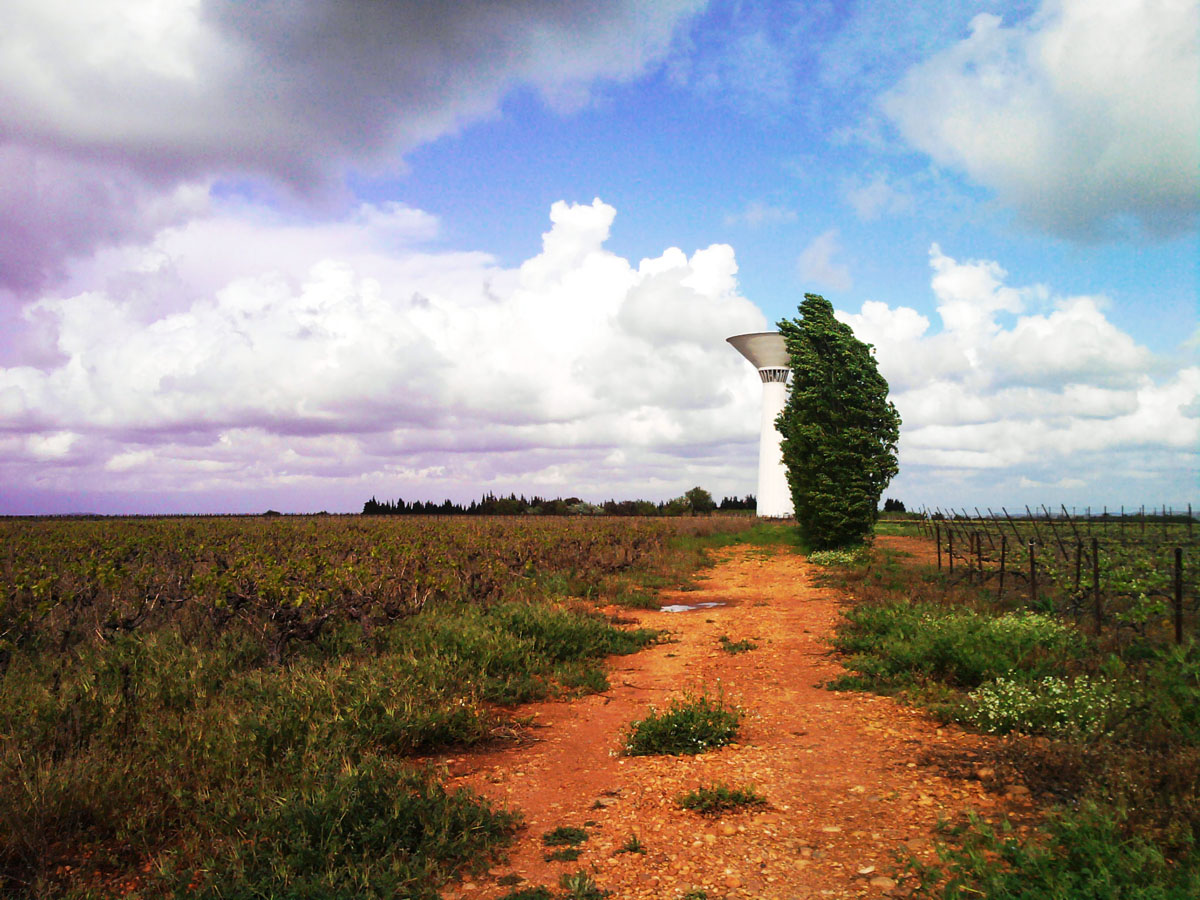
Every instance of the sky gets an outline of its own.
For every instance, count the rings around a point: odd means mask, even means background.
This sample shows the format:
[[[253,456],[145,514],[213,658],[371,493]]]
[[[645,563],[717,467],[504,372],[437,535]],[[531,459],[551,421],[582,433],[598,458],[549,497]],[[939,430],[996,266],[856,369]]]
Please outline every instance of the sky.
[[[290,0],[6,0],[0,7],[0,514],[357,511],[368,497],[466,501],[486,493],[665,500],[699,484],[719,497],[755,491],[761,386],[754,371],[724,340],[795,316],[804,292],[821,293],[875,352],[902,419],[899,474],[885,493],[914,507],[1182,506],[1199,498],[1200,402],[1197,227],[1200,191],[1200,5],[1194,0],[869,0],[749,3],[732,0]]]

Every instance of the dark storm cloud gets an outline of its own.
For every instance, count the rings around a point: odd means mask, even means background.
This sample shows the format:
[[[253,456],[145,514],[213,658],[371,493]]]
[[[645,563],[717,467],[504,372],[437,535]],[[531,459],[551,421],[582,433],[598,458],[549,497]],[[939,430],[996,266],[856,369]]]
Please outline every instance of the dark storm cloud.
[[[0,286],[27,292],[57,275],[64,258],[125,237],[147,235],[177,208],[171,192],[186,182],[205,188],[213,179],[261,177],[285,183],[300,195],[334,188],[347,166],[395,167],[406,150],[496,111],[504,94],[517,84],[531,85],[556,106],[580,103],[594,80],[631,78],[665,50],[673,28],[698,2],[557,2],[553,0],[480,0],[454,3],[342,0],[266,3],[231,0],[117,0],[85,7],[67,0],[10,0],[0,7],[0,210]]]

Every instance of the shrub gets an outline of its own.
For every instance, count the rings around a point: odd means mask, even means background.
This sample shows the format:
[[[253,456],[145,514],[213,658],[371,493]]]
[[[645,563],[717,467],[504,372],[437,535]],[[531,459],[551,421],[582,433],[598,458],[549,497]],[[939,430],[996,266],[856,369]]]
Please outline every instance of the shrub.
[[[549,890],[543,886],[524,888],[507,893],[497,900],[553,900],[553,896]]]
[[[1193,850],[1177,861],[1168,861],[1159,849],[1143,838],[1122,833],[1120,814],[1088,802],[1076,811],[1064,811],[1049,820],[1044,833],[1024,842],[1014,837],[1007,822],[996,828],[972,815],[967,825],[950,830],[951,845],[938,848],[942,865],[926,866],[910,861],[919,878],[916,895],[958,900],[983,896],[993,900],[1042,900],[1046,898],[1114,900],[1173,900],[1200,896],[1200,870]]]
[[[559,885],[567,892],[562,900],[598,900],[610,896],[610,892],[602,890],[597,886],[592,878],[586,871],[581,870],[571,874],[565,874],[560,877]]]
[[[1059,672],[1067,661],[1081,657],[1087,641],[1077,630],[1049,616],[1033,613],[1012,613],[996,617],[967,610],[950,610],[937,605],[894,602],[859,606],[847,612],[848,624],[838,632],[834,647],[850,655],[846,666],[883,687],[902,687],[923,680],[937,680],[955,687],[972,688],[1019,670],[1032,679]]]
[[[757,649],[757,644],[750,640],[746,639],[736,641],[731,641],[727,635],[723,635],[718,639],[722,650],[732,655],[735,655]]]
[[[986,732],[1003,734],[1015,731],[1030,734],[1051,734],[1067,736],[1109,734],[1115,722],[1130,707],[1131,697],[1112,680],[1081,675],[1070,679],[1057,676],[1046,676],[1037,681],[1025,682],[1009,678],[999,678],[984,684],[968,694],[961,719]]]
[[[189,894],[202,897],[300,896],[311,897],[379,897],[401,895],[421,900],[437,898],[435,886],[461,866],[484,864],[497,843],[507,840],[517,825],[518,816],[499,812],[467,790],[448,792],[432,776],[392,762],[371,760],[339,773],[324,773],[276,800],[276,812],[255,821],[230,823],[237,831],[203,867],[206,876]]]
[[[542,838],[544,846],[557,846],[578,845],[588,840],[588,834],[585,829],[573,826],[560,826],[545,833]]]
[[[866,561],[867,553],[862,547],[850,549],[815,550],[809,553],[807,557],[812,564],[825,567],[853,567]]]
[[[749,807],[761,807],[767,805],[767,801],[752,788],[734,788],[718,783],[710,786],[702,786],[681,796],[678,802],[682,808],[692,810],[705,815],[716,815],[726,811]]]
[[[639,837],[636,833],[631,833],[629,837],[623,845],[616,850],[614,855],[625,853],[633,853],[642,854],[646,853],[646,847]]]
[[[668,709],[660,713],[652,709],[651,714],[631,725],[625,743],[625,752],[631,756],[664,754],[695,755],[732,742],[736,736],[741,717],[740,710],[726,705],[722,696],[715,699],[703,695],[672,701]]]

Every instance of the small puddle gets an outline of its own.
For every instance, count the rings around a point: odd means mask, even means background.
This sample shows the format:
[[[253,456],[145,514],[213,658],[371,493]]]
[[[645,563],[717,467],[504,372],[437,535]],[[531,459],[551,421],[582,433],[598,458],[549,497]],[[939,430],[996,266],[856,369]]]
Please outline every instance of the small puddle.
[[[694,604],[675,604],[665,605],[660,608],[660,612],[670,612],[672,613],[685,612],[716,607],[722,607],[728,605],[724,602],[703,602]]]

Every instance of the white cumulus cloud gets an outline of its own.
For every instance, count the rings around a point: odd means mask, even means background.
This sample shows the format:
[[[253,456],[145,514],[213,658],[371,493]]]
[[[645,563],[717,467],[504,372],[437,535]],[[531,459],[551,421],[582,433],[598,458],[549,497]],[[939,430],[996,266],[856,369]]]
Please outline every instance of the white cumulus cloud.
[[[152,241],[97,255],[79,280],[105,287],[41,298],[29,313],[53,321],[54,365],[0,368],[0,433],[23,436],[0,451],[0,476],[8,483],[34,485],[48,491],[209,492],[340,485],[351,507],[377,488],[470,495],[489,486],[530,490],[550,484],[572,493],[674,493],[701,481],[736,489],[754,463],[752,450],[729,457],[729,445],[752,445],[758,386],[750,369],[723,341],[728,335],[765,328],[762,313],[739,293],[733,249],[717,244],[688,255],[673,247],[636,265],[604,248],[616,210],[598,200],[590,204],[555,203],[541,252],[512,270],[484,254],[424,251],[418,242],[436,223],[405,207],[363,208],[341,223],[292,226],[222,216],[164,229]],[[169,290],[183,299],[171,307],[152,300]]]
[[[837,313],[861,338],[875,346],[880,369],[892,387],[892,398],[903,418],[900,485],[919,486],[931,492],[945,489],[959,470],[973,480],[975,495],[1002,496],[1003,489],[1052,484],[1111,495],[1116,486],[1150,478],[1163,496],[1186,500],[1189,485],[1195,486],[1195,449],[1200,443],[1200,367],[1159,359],[1107,320],[1102,296],[1057,297],[1047,286],[1013,287],[1006,284],[1007,274],[994,260],[953,260],[936,245],[931,248],[932,286],[942,327],[932,332],[929,320],[912,309],[867,301],[858,313]]]
[[[972,20],[970,37],[914,66],[882,100],[883,108],[909,144],[988,187],[1032,223],[1053,233],[1092,239],[1127,230],[1130,224],[1153,236],[1169,236],[1193,226],[1200,203],[1200,39],[1200,6],[1190,0],[1045,0],[1037,15],[1008,27],[995,15],[984,13]]]

